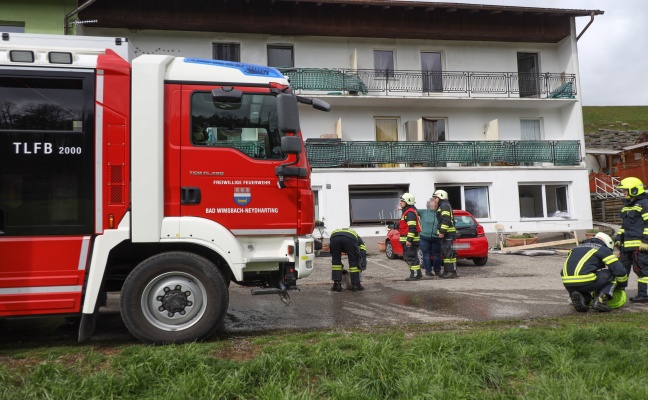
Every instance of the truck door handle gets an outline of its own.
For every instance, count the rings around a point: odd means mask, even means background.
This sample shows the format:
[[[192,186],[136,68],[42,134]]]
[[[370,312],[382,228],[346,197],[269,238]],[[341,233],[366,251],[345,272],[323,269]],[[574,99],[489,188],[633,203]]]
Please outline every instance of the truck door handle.
[[[199,204],[201,200],[201,193],[200,188],[194,187],[181,187],[181,204]]]

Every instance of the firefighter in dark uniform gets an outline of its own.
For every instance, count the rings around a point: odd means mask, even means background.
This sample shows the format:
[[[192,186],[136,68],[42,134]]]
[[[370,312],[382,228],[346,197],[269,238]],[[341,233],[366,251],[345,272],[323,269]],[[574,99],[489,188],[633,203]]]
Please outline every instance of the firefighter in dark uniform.
[[[589,303],[594,310],[604,312],[612,311],[606,301],[612,297],[615,286],[620,289],[625,289],[629,277],[625,267],[613,253],[614,241],[606,234],[599,231],[594,238],[584,241],[578,246],[571,250],[561,272],[563,284],[569,293],[572,304],[578,312],[587,312]],[[592,292],[598,292],[596,297],[592,303]]]
[[[623,190],[625,195],[624,206],[621,210],[622,227],[617,231],[614,239],[620,249],[620,261],[625,267],[628,274],[632,268],[638,277],[638,291],[637,296],[629,298],[631,302],[648,302],[648,195],[645,191],[642,181],[634,177],[629,177],[622,180],[617,188]]]
[[[420,261],[418,256],[418,252],[420,241],[421,224],[418,209],[414,206],[415,202],[415,196],[410,193],[404,193],[400,199],[400,206],[402,213],[399,223],[399,231],[400,237],[399,241],[403,248],[403,257],[410,269],[410,276],[405,280],[410,281],[420,280],[422,276]]]
[[[330,250],[332,258],[332,275],[333,285],[331,290],[337,292],[341,292],[342,288],[341,282],[343,273],[343,267],[341,257],[343,252],[347,254],[352,285],[352,291],[357,292],[365,289],[361,284],[360,272],[366,269],[366,245],[360,236],[353,229],[347,228],[345,229],[337,229],[333,231],[330,237]]]
[[[454,242],[456,233],[455,222],[452,207],[449,201],[447,192],[443,190],[436,190],[432,197],[438,199],[437,216],[439,223],[439,237],[442,239],[441,248],[444,269],[442,277],[448,279],[457,278],[456,258],[457,254],[454,248]]]

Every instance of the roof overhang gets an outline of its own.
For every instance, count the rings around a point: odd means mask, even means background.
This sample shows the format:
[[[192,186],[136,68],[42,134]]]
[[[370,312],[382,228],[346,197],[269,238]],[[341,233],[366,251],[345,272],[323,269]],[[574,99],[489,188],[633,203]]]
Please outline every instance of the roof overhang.
[[[614,155],[619,154],[623,152],[622,150],[602,149],[592,148],[586,148],[585,152],[586,154],[597,155]]]
[[[78,13],[81,20],[98,20],[89,27],[116,28],[139,30],[190,31],[258,34],[288,36],[358,37],[402,39],[486,41],[556,43],[571,35],[571,22],[574,17],[601,15],[604,11],[448,3],[417,1],[365,0],[191,0],[191,6],[175,0],[113,0],[94,2]]]

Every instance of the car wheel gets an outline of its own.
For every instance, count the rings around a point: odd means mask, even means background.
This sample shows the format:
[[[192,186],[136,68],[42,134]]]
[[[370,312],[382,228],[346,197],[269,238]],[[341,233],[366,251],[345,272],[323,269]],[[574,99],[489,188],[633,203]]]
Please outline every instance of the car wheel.
[[[392,245],[390,241],[386,241],[386,250],[385,248],[387,258],[390,259],[396,259],[397,257],[397,256],[394,251]]]
[[[145,342],[160,344],[190,342],[207,338],[218,328],[227,311],[229,299],[225,278],[215,265],[205,258],[191,253],[181,252],[170,252],[156,255],[143,261],[128,275],[121,292],[121,312],[125,325],[135,337]]]
[[[488,260],[488,256],[484,257],[473,258],[473,261],[476,266],[485,266]]]

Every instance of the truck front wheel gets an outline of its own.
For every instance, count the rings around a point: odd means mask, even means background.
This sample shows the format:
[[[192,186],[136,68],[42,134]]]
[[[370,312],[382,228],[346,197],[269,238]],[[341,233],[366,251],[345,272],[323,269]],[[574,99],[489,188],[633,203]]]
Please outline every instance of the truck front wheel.
[[[145,342],[160,344],[189,342],[207,338],[218,328],[228,308],[229,296],[225,280],[222,274],[215,265],[205,258],[191,253],[179,252],[170,252],[156,255],[143,261],[130,273],[123,285],[121,295],[121,310],[122,318],[126,326],[135,337]]]

